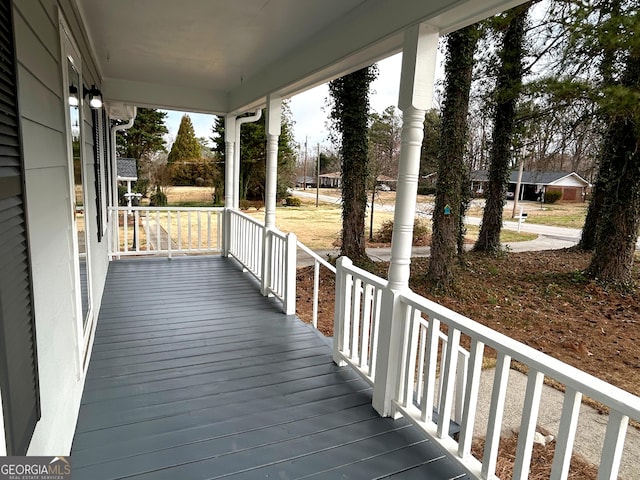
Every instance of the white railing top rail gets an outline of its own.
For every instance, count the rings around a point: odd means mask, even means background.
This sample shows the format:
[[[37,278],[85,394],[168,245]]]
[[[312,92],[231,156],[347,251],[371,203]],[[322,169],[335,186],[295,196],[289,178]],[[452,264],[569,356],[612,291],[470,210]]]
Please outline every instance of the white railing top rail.
[[[139,211],[145,212],[150,211],[157,211],[161,212],[170,211],[174,212],[175,211],[185,212],[188,211],[196,211],[207,212],[211,211],[220,212],[224,211],[224,207],[196,207],[186,206],[182,207],[178,206],[131,206],[132,207],[124,206],[113,207],[113,206],[108,209],[110,210],[119,211],[126,211],[130,212]]]
[[[248,215],[237,210],[229,209],[227,210],[232,214],[240,217],[251,223],[255,224],[257,226],[264,227],[264,222],[258,220]]]
[[[313,259],[321,265],[325,267],[333,273],[335,274],[336,270],[335,266],[330,263],[326,260],[321,257],[315,252],[299,241],[297,241],[298,248],[304,252]]]
[[[379,289],[383,289],[387,287],[388,281],[377,276],[361,268],[354,265],[350,259],[344,257],[342,264],[344,268],[345,267],[348,274],[352,276],[361,280],[367,284]]]
[[[634,395],[587,373],[483,325],[434,302],[420,296],[412,292],[401,293],[401,301],[421,311],[431,317],[437,318],[475,340],[479,340],[487,346],[507,355],[513,359],[530,367],[552,378],[573,389],[582,393],[630,418],[640,420],[640,399]]]

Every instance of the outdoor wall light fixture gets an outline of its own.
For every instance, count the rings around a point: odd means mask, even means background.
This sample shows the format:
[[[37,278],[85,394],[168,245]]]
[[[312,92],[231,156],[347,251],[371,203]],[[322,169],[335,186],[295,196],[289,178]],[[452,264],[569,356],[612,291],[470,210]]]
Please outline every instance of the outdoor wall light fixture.
[[[102,107],[102,95],[101,91],[97,88],[95,84],[88,88],[83,85],[83,97],[89,96],[89,103],[90,107],[94,109],[98,109]]]
[[[76,86],[72,84],[69,88],[69,95],[68,99],[69,105],[75,107],[79,105],[78,90]]]
[[[83,85],[83,97],[89,97],[89,106],[93,109],[98,109],[102,107],[102,94],[100,90],[93,84],[90,89]],[[78,87],[72,84],[69,88],[69,98],[68,96],[69,105],[75,107],[79,105]]]

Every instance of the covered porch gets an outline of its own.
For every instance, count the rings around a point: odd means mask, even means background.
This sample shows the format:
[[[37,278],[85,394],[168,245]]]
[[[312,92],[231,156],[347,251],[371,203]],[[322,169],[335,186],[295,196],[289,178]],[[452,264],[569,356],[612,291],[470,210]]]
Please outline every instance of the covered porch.
[[[78,479],[149,478],[404,478],[468,478],[461,466],[455,464],[408,421],[380,417],[371,407],[372,387],[350,368],[335,366],[330,340],[292,315],[283,315],[280,303],[260,294],[256,281],[233,260],[220,257],[131,259],[111,262],[72,450],[73,476]]]
[[[639,399],[412,293],[408,283],[423,121],[431,102],[439,36],[516,5],[523,0],[463,0],[455,2],[387,2],[359,0],[213,2],[208,0],[171,1],[19,0],[3,2],[5,27],[15,25],[16,79],[11,148],[25,147],[3,171],[11,175],[10,197],[2,206],[19,224],[1,253],[10,265],[20,257],[19,281],[1,285],[0,293],[13,300],[15,282],[23,288],[25,326],[7,328],[23,334],[13,353],[28,352],[27,359],[10,366],[12,387],[0,390],[1,422],[20,432],[0,432],[0,454],[65,455],[72,449],[75,478],[209,478],[222,475],[282,477],[321,476],[429,478],[494,478],[511,359],[529,367],[514,478],[527,478],[544,378],[553,378],[567,388],[551,478],[567,478],[583,393],[611,409],[600,464],[600,478],[616,478],[630,418],[640,420]],[[404,115],[391,262],[387,281],[356,268],[346,258],[331,267],[337,282],[333,345],[295,319],[295,253],[302,246],[275,226],[277,161],[283,99],[402,51],[403,61],[398,106]],[[225,208],[202,210],[117,207],[116,132],[133,126],[137,106],[213,113],[225,118]],[[256,119],[266,107],[267,148],[264,224],[238,213],[240,132],[242,124]],[[481,461],[470,455],[485,346],[498,352],[489,418],[481,432],[487,443]],[[29,365],[31,410],[21,409],[26,401],[10,394],[23,387],[21,364]],[[104,95],[100,114],[83,97],[97,86]],[[160,254],[179,258],[126,260],[121,257]],[[181,258],[190,254],[222,254],[219,258]],[[454,422],[461,430],[455,439],[448,434]],[[0,320],[18,318],[11,310]]]

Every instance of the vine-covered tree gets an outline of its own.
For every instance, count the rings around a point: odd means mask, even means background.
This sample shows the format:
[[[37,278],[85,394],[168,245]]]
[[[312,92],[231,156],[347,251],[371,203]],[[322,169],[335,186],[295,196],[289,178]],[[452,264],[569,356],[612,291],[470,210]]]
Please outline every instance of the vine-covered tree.
[[[479,237],[474,246],[474,250],[495,254],[501,250],[500,237],[505,199],[512,158],[511,150],[515,128],[517,102],[522,88],[525,30],[529,9],[532,3],[528,2],[512,9],[494,19],[495,25],[504,30],[500,52],[500,64],[494,96],[494,118],[486,205],[484,209]]]
[[[582,5],[577,10],[578,28],[572,31],[572,40],[591,52],[592,58],[599,58],[602,83],[600,93],[597,97],[606,125],[596,191],[591,202],[582,246],[588,246],[587,236],[595,229],[594,253],[588,271],[591,277],[607,283],[627,288],[632,284],[632,270],[640,221],[640,108],[637,101],[640,96],[640,41],[637,34],[640,29],[640,14],[637,1],[616,0],[604,2],[600,1],[590,6],[591,12],[587,13]],[[599,22],[594,26],[591,20],[594,11],[598,13]]]
[[[377,75],[377,66],[373,65],[362,69],[329,82],[329,91],[333,101],[330,113],[330,118],[341,138],[342,172],[342,216],[341,255],[347,256],[357,263],[368,262],[365,245],[366,183],[368,175],[368,140],[369,94],[370,85]]]
[[[447,54],[445,68],[445,96],[443,109],[438,157],[438,172],[433,220],[433,231],[428,276],[433,283],[443,288],[447,288],[452,285],[454,278],[453,270],[455,262],[458,239],[464,235],[462,222],[465,212],[465,199],[469,198],[467,178],[469,174],[464,161],[464,155],[466,143],[468,108],[475,52],[480,30],[477,25],[472,25],[449,34],[447,41]]]
[[[168,156],[167,160],[169,165],[176,163],[174,162],[195,161],[201,159],[201,146],[195,134],[194,128],[190,118],[187,114],[184,114],[181,120],[177,134]]]

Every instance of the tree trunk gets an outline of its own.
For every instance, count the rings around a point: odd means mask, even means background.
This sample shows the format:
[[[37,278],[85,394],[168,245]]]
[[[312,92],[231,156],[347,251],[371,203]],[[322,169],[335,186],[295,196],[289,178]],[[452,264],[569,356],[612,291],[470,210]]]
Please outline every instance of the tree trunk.
[[[593,188],[585,221],[578,246],[581,250],[590,251],[595,249],[598,224],[605,198],[607,179],[611,173],[612,164],[610,165],[612,159],[610,155],[602,155],[596,181]],[[605,144],[604,151],[609,149],[613,146],[607,147],[614,139],[610,138],[609,131],[604,140]]]
[[[501,249],[500,236],[502,225],[502,217],[510,170],[512,140],[515,124],[517,98],[521,92],[523,71],[522,63],[526,21],[530,3],[526,3],[513,9],[508,13],[511,17],[503,38],[502,48],[500,53],[501,63],[495,93],[495,111],[486,205],[484,209],[482,223],[478,240],[474,246],[474,250],[492,254],[498,253]]]
[[[465,179],[468,175],[464,162],[464,154],[466,143],[468,107],[475,51],[478,38],[478,26],[472,25],[449,34],[447,48],[445,100],[443,109],[438,160],[438,172],[433,220],[433,231],[428,276],[433,283],[441,287],[447,288],[453,283],[454,277],[453,272],[459,240],[462,234],[461,218],[464,214],[463,199],[468,197],[468,193],[462,191],[469,186]]]
[[[610,122],[603,153],[603,164],[608,165],[602,185],[604,199],[598,221],[594,253],[588,271],[590,276],[606,283],[627,287],[632,286],[632,270],[640,221],[640,132],[640,121],[634,109],[621,109],[617,115],[610,115]],[[631,94],[640,91],[640,49],[636,48],[629,55],[622,84]]]
[[[615,149],[615,145],[611,143],[617,141],[612,136],[611,128],[604,136],[604,142],[596,181],[593,187],[586,218],[578,247],[583,250],[587,251],[591,251],[595,250],[598,225],[605,197],[607,183],[612,180],[609,176],[612,172],[611,155],[608,153]],[[616,50],[607,48],[603,52],[603,57],[599,67],[602,78],[602,84],[605,86],[610,86],[615,84],[615,70]],[[620,0],[610,0],[610,4],[604,3],[603,15],[610,15],[614,17],[620,16]],[[606,118],[605,123],[611,123],[611,118]]]
[[[357,264],[368,260],[365,248],[366,185],[368,174],[368,146],[369,84],[375,79],[377,68],[367,67],[330,82],[330,92],[334,100],[332,115],[342,136],[342,224],[341,255],[347,256]]]

